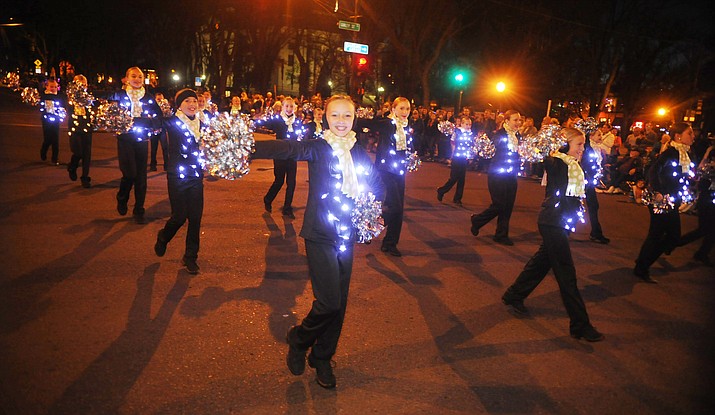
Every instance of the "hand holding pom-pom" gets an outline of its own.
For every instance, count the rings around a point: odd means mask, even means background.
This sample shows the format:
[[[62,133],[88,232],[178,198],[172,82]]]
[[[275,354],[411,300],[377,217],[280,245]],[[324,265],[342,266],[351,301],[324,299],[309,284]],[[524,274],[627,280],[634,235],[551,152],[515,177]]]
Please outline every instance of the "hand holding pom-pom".
[[[73,81],[68,85],[67,94],[68,100],[71,105],[84,108],[91,107],[94,103],[95,99],[93,95],[89,93],[86,86],[81,82],[77,81]]]
[[[352,214],[352,224],[355,229],[356,235],[356,239],[358,243],[369,243],[372,239],[377,237],[384,229],[384,221],[382,217],[382,202],[376,201],[373,193],[360,193],[356,199]]]
[[[233,117],[226,113],[221,113],[211,120],[208,127],[202,129],[200,140],[200,144],[203,155],[203,163],[206,170],[210,175],[232,180],[240,178],[250,172],[250,159],[255,143],[251,121],[246,117]]]
[[[39,91],[35,88],[25,87],[21,93],[21,98],[23,103],[34,106],[38,104],[40,100]]]
[[[163,117],[168,118],[172,116],[173,115],[173,111],[169,102],[167,99],[162,99],[157,102],[160,108]]]
[[[489,137],[484,133],[483,133],[476,138],[475,137],[474,144],[472,150],[475,156],[479,157],[483,159],[491,159],[495,155],[496,149],[495,145]]]
[[[454,134],[455,124],[449,121],[440,121],[438,124],[438,130],[443,134],[449,137],[450,137]]]
[[[129,132],[133,126],[133,118],[129,109],[121,106],[116,102],[108,102],[102,100],[96,111],[94,121],[94,130],[99,131],[114,132],[112,133],[123,134]]]
[[[574,127],[582,132],[587,136],[591,133],[597,130],[598,122],[594,117],[587,117],[589,118],[577,120]]]
[[[417,152],[409,152],[408,150],[406,159],[407,161],[406,165],[407,164],[406,168],[408,172],[416,172],[419,168],[420,167],[422,162]]]

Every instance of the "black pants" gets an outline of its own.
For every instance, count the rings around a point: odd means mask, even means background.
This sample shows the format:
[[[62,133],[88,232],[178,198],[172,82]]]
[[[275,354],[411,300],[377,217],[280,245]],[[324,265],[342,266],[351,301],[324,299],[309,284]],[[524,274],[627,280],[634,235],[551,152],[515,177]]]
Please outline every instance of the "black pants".
[[[346,251],[340,252],[335,245],[305,240],[306,252],[314,299],[311,310],[303,320],[296,333],[296,346],[301,349],[306,350],[312,347],[312,354],[315,358],[323,360],[330,360],[335,353],[342,328],[347,304],[349,287],[353,263],[353,245],[348,245]]]
[[[464,186],[465,184],[466,172],[469,161],[463,158],[453,158],[452,161],[450,171],[450,177],[443,186],[437,189],[438,192],[443,195],[449,191],[456,184],[457,186],[453,200],[455,202],[461,202],[463,195]]]
[[[597,194],[594,187],[588,184],[585,188],[585,199],[588,210],[589,220],[591,227],[590,237],[603,237],[603,232],[598,217],[599,203],[597,198]]]
[[[76,170],[78,167],[81,159],[82,165],[82,173],[81,175],[82,181],[87,181],[89,178],[90,165],[91,161],[92,137],[92,132],[79,132],[75,131],[69,138],[70,147],[72,154],[68,169],[69,170]]]
[[[391,173],[386,171],[380,170],[381,177],[385,188],[385,198],[383,204],[383,218],[386,229],[382,244],[384,246],[396,246],[400,238],[404,214],[405,176]]]
[[[576,274],[568,239],[568,231],[559,227],[539,225],[538,228],[543,240],[538,250],[527,263],[515,282],[508,288],[504,296],[508,300],[523,300],[529,296],[545,277],[549,270],[552,269],[558,284],[562,300],[570,319],[570,330],[572,334],[581,333],[584,328],[590,326],[589,318],[583,301],[577,286]]]
[[[515,201],[517,189],[517,180],[516,176],[508,176],[496,174],[488,174],[488,188],[492,202],[490,206],[482,212],[472,218],[472,224],[479,229],[497,216],[497,225],[495,235],[496,238],[508,238],[509,226],[509,222],[513,209]]]
[[[284,208],[291,208],[296,185],[297,163],[294,159],[289,159],[287,160],[274,160],[274,181],[264,198],[265,202],[272,203],[285,182],[287,186],[286,189]]]
[[[666,213],[654,214],[652,207],[649,207],[650,217],[650,224],[647,236],[640,250],[636,263],[636,269],[642,272],[647,271],[663,252],[670,251],[678,245],[680,237],[681,226],[679,212],[677,207]]]
[[[163,134],[153,135],[150,138],[150,147],[151,151],[150,156],[150,166],[156,169],[157,163],[157,151],[160,143],[161,146],[163,161],[164,170],[166,170],[168,157],[167,152],[167,141],[166,134],[162,133]]]
[[[41,157],[44,161],[48,150],[51,146],[51,160],[54,164],[58,162],[59,145],[59,136],[60,128],[59,123],[51,123],[43,121],[42,123],[43,131],[43,142],[41,148]]]
[[[147,166],[148,150],[146,141],[117,140],[118,156],[119,165],[122,175],[120,186],[117,196],[117,200],[121,202],[128,202],[132,188],[134,186],[135,204],[132,214],[139,215],[143,215],[145,210],[144,206],[147,188]]]
[[[701,192],[697,202],[698,228],[684,235],[680,239],[679,246],[683,246],[692,242],[702,237],[703,241],[700,247],[694,255],[704,257],[708,257],[715,243],[715,204],[713,203],[711,193],[706,190]]]
[[[171,206],[171,216],[158,236],[159,240],[165,243],[170,242],[181,227],[188,219],[188,227],[186,235],[184,258],[196,260],[198,254],[200,239],[200,228],[203,210],[204,201],[203,190],[203,181],[200,179],[193,179],[189,181],[173,178],[167,180],[169,198]]]

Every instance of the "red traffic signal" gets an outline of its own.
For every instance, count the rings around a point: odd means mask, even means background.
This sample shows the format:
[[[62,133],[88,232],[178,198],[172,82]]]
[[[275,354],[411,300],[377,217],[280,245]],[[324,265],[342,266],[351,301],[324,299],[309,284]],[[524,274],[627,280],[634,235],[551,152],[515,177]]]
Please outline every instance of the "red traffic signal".
[[[363,69],[367,66],[368,62],[367,58],[363,56],[360,56],[357,60],[357,65],[358,69]]]

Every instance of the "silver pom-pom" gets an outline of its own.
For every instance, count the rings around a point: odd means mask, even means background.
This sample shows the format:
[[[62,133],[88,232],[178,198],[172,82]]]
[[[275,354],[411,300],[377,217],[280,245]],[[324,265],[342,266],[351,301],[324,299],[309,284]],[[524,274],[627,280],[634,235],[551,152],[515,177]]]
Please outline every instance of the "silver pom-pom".
[[[438,130],[443,134],[449,137],[451,137],[454,133],[455,128],[455,124],[449,121],[439,121],[438,126]]]
[[[209,126],[202,129],[200,141],[200,146],[203,153],[203,163],[208,174],[229,180],[240,178],[250,172],[250,159],[255,143],[252,124],[247,116],[234,117],[227,113],[220,113],[210,121]]]
[[[163,117],[167,118],[172,117],[174,113],[168,100],[166,99],[162,99],[157,101],[157,103],[159,106]]]
[[[358,243],[366,243],[377,237],[384,229],[384,221],[382,217],[382,203],[377,201],[372,193],[360,193],[356,199],[352,213],[351,221],[356,233],[356,239]]]
[[[472,150],[475,156],[484,159],[491,159],[495,155],[496,149],[494,144],[490,138],[484,133],[475,138]]]
[[[312,103],[308,102],[307,102],[302,105],[302,112],[305,113],[311,113],[314,111],[314,107]]]
[[[574,127],[582,132],[587,136],[591,133],[597,130],[598,125],[598,121],[593,117],[588,117],[585,119],[581,119],[575,122]]]
[[[643,204],[651,206],[654,214],[660,214],[667,213],[675,209],[675,204],[676,198],[668,194],[662,194],[652,191],[648,189],[644,189],[642,195],[642,202]]]
[[[8,72],[6,76],[5,82],[8,87],[14,91],[18,91],[21,89],[20,84],[20,77],[18,73],[16,72]]]
[[[416,172],[419,168],[420,167],[422,162],[417,152],[413,152],[407,151],[406,156],[406,168],[408,172]]]
[[[119,105],[117,102],[108,102],[102,99],[95,113],[93,130],[122,134],[129,132],[133,126],[133,118],[129,109]]]
[[[530,162],[539,162],[549,155],[553,152],[566,145],[566,140],[562,134],[562,130],[561,126],[548,124],[543,126],[536,135],[528,136],[523,139],[519,145],[518,152],[523,161]]]
[[[374,117],[374,111],[372,108],[358,107],[356,111],[356,114],[357,118],[369,119],[373,119]]]
[[[91,107],[94,103],[95,99],[93,95],[87,91],[87,86],[82,83],[77,81],[73,81],[68,85],[67,92],[68,101],[71,105],[79,107]]]
[[[21,98],[23,103],[34,106],[39,104],[40,99],[39,91],[35,88],[25,87],[21,93]]]

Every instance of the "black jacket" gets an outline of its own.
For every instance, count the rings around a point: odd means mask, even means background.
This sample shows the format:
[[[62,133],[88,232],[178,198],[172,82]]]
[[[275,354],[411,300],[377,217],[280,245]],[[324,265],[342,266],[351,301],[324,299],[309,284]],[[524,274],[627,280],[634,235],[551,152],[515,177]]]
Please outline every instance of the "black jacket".
[[[663,194],[667,194],[675,197],[675,204],[680,205],[682,198],[682,193],[689,190],[689,172],[683,173],[679,161],[679,153],[677,149],[670,147],[660,154],[649,170],[648,179],[649,187],[654,191]]]
[[[142,104],[142,113],[141,117],[134,117],[132,130],[126,133],[117,135],[118,140],[136,142],[148,141],[161,128],[162,122],[162,112],[153,95],[146,91],[144,96],[139,100]],[[117,102],[121,107],[131,110],[131,100],[125,90],[120,90],[110,95],[106,100]]]
[[[543,160],[547,176],[547,183],[544,201],[541,206],[542,208],[538,217],[537,224],[557,227],[572,230],[583,214],[582,205],[580,198],[573,196],[565,196],[568,180],[568,165],[560,159],[552,157],[547,157]]]
[[[298,116],[296,116],[292,124],[292,132],[288,131],[288,127],[282,117],[278,113],[266,119],[256,121],[256,125],[261,126],[270,130],[276,134],[276,139],[281,140],[295,140],[300,141],[305,138],[309,138],[307,135],[307,129]]]
[[[340,187],[342,181],[339,170],[337,170],[338,160],[333,154],[332,147],[322,139],[301,142],[282,140],[256,142],[252,159],[291,159],[307,161],[309,170],[309,191],[303,226],[300,236],[308,240],[321,243],[331,244],[337,247],[343,244],[352,244],[355,240],[355,232],[351,222],[351,215],[354,205],[354,201],[342,193]],[[356,170],[359,184],[364,187],[365,192],[372,192],[378,201],[384,199],[384,186],[367,152],[357,144],[350,150]]]
[[[355,123],[353,130],[360,131],[364,128],[378,133],[378,144],[376,154],[375,164],[379,170],[384,171],[398,175],[404,175],[406,171],[407,156],[406,151],[396,151],[396,130],[397,126],[391,118],[376,118],[370,119],[358,118]],[[409,152],[414,150],[412,139],[413,130],[409,126],[405,128],[406,139],[406,145]]]
[[[512,177],[516,178],[518,172],[521,164],[519,155],[515,148],[513,151],[509,149],[508,142],[508,136],[506,130],[502,128],[495,133],[491,138],[495,146],[495,153],[489,164],[488,174],[494,174],[506,177]],[[519,133],[516,133],[518,138],[520,138]]]
[[[64,108],[66,112],[67,104],[67,100],[65,96],[61,94],[49,94],[44,92],[40,94],[39,108],[42,115],[42,123],[59,125],[62,121],[59,115],[59,109]],[[51,103],[47,104],[49,100]]]
[[[163,126],[168,136],[168,156],[167,179],[178,181],[176,183],[190,185],[196,181],[201,181],[203,178],[203,167],[200,161],[201,152],[197,140],[183,122],[176,116],[172,116],[164,119]],[[203,122],[200,126],[204,127]]]

